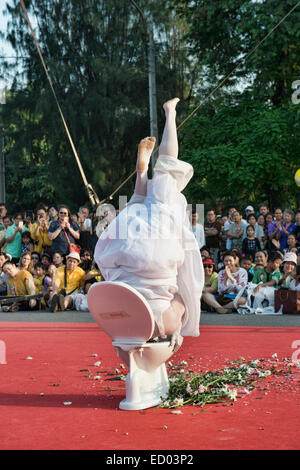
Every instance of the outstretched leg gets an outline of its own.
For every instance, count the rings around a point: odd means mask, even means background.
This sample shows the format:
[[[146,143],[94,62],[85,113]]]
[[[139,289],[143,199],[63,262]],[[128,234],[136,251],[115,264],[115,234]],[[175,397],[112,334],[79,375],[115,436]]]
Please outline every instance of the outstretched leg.
[[[138,154],[136,168],[137,171],[135,187],[135,194],[143,196],[146,196],[147,190],[148,173],[148,168],[151,155],[155,145],[155,141],[156,141],[155,137],[146,137],[140,141],[138,148]]]
[[[178,156],[178,144],[176,124],[176,106],[179,100],[178,98],[174,98],[174,99],[167,101],[163,106],[165,113],[166,119],[161,142],[159,148],[159,155],[166,155],[177,158]]]

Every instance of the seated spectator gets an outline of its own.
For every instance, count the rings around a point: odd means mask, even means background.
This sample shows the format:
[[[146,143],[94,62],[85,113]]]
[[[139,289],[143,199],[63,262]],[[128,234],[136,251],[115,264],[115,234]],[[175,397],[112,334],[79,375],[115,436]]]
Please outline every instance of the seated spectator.
[[[244,237],[245,239],[246,234],[245,230],[248,225],[246,221],[242,220],[242,215],[237,211],[236,210],[233,214],[233,219],[234,221],[227,233],[228,238],[231,240],[232,244],[232,249],[235,248],[239,249],[241,252],[242,248],[242,244]]]
[[[31,258],[33,270],[33,274],[35,272],[35,268],[36,264],[40,262],[40,254],[38,252],[34,251],[31,254]]]
[[[300,264],[298,264],[295,271],[294,276],[291,282],[290,281],[290,286],[289,286],[291,290],[296,291],[300,291]]]
[[[202,224],[198,223],[198,218],[199,216],[197,212],[195,211],[192,212],[192,216],[191,231],[193,232],[199,247],[200,250],[204,245],[205,247],[205,238],[204,229]]]
[[[87,206],[83,206],[79,208],[78,215],[78,224],[80,232],[80,244],[83,249],[87,250],[91,249],[91,239],[93,231],[92,222],[92,220],[89,215],[89,209]]]
[[[26,252],[32,252],[34,248],[32,238],[31,238],[29,230],[24,232],[23,232],[21,236],[22,237],[21,252],[22,254]]]
[[[38,262],[35,267],[35,272],[33,276],[35,286],[36,290],[36,293],[39,293],[43,294],[44,292],[44,284],[43,286],[45,275],[45,266],[40,262]]]
[[[258,238],[255,237],[255,230],[253,226],[252,225],[248,225],[246,229],[246,236],[243,241],[242,244],[242,254],[247,255],[251,255],[253,259],[254,257],[256,252],[260,251],[261,249],[260,243],[258,239]]]
[[[36,293],[34,282],[32,275],[28,271],[24,270],[20,270],[12,261],[6,261],[2,267],[3,271],[7,276],[7,290],[8,296],[18,296],[35,295]],[[6,311],[31,310],[37,308],[37,303],[36,299],[30,299],[29,301],[17,302],[10,305],[3,305],[1,310]]]
[[[91,285],[97,282],[101,282],[103,280],[100,271],[94,262],[93,262],[90,269],[85,271],[87,272],[86,273],[83,278],[84,282],[84,291],[86,295]]]
[[[79,265],[85,272],[88,272],[91,268],[93,263],[92,254],[87,250],[83,250],[81,253],[80,257],[81,261]]]
[[[206,258],[210,258],[210,251],[208,247],[207,246],[203,246],[200,250],[201,255],[202,259],[202,260]]]
[[[218,284],[218,274],[215,270],[215,262],[211,259],[207,258],[203,260],[203,264],[205,277],[204,282],[204,286],[202,294],[202,301],[203,309],[207,310],[211,310],[210,300],[211,298],[210,296],[206,296],[207,293],[213,294],[217,294]]]
[[[63,255],[68,255],[70,248],[70,244],[76,244],[80,238],[80,233],[78,225],[71,221],[71,215],[69,209],[65,205],[61,205],[59,209],[58,217],[58,221],[52,221],[50,225],[48,233],[49,238],[52,242],[51,249],[51,253],[52,255],[57,252]]]
[[[251,282],[253,278],[253,274],[251,271],[252,268],[254,268],[253,259],[251,253],[250,255],[246,255],[242,256],[241,263],[241,267],[247,271],[248,277],[248,282]]]
[[[64,266],[64,256],[59,253],[53,253],[52,257],[52,261],[56,268],[63,266]]]
[[[283,250],[287,249],[287,238],[289,234],[294,232],[296,228],[296,224],[293,221],[294,216],[294,212],[290,210],[285,210],[283,216],[283,220],[282,222],[278,224],[278,228],[279,232],[277,236],[277,240],[279,240],[280,244],[280,249]]]
[[[257,293],[263,287],[278,287],[278,284],[281,277],[281,274],[279,269],[282,262],[282,257],[277,253],[272,253],[270,256],[266,266],[262,269],[258,269],[254,274],[252,281],[253,284],[257,284],[256,288],[254,289],[254,293]]]
[[[6,285],[7,277],[5,273],[4,273],[2,269],[3,265],[7,260],[5,253],[0,252],[0,296],[6,296],[7,294],[7,283]]]
[[[236,255],[231,252],[227,252],[224,256],[224,261],[225,269],[221,270],[218,275],[218,294],[216,299],[212,293],[206,293],[205,300],[211,306],[219,313],[229,313],[229,309],[237,308],[246,303],[246,298],[242,297],[237,301],[237,305],[234,304],[234,300],[240,289],[244,288],[247,285],[248,279],[247,271],[245,269],[236,267]]]
[[[19,266],[20,270],[25,270],[31,273],[32,275],[34,272],[34,267],[32,261],[32,256],[30,252],[23,252],[21,256],[19,262]]]
[[[295,215],[295,228],[294,233],[297,241],[297,245],[300,246],[300,210],[298,210]]]
[[[80,257],[78,253],[73,252],[66,256],[66,266],[64,266],[57,268],[54,276],[53,287],[53,294],[51,299],[50,297],[51,305],[50,310],[55,313],[58,309],[62,310],[72,307],[73,301],[72,295],[79,292],[79,288],[84,287],[84,283],[83,278],[85,274],[85,271],[79,267]]]
[[[6,233],[5,237],[6,245],[6,253],[10,254],[14,263],[17,264],[21,255],[22,249],[22,236],[21,236],[23,232],[28,231],[27,227],[24,226],[23,221],[23,217],[21,213],[17,213],[14,219],[14,223],[6,228]]]
[[[51,262],[51,256],[47,253],[42,253],[40,259],[42,260],[40,261],[45,267],[46,270],[47,268],[47,267]]]
[[[51,263],[47,266],[43,284],[44,288],[44,298],[43,298],[45,306],[49,306],[48,303],[51,296],[52,298],[53,292],[53,286],[54,278],[56,270],[56,266],[52,263]]]
[[[293,280],[293,275],[295,271],[297,264],[297,256],[293,253],[286,253],[283,260],[281,267],[281,276],[278,283],[279,288],[282,288],[289,289],[291,281]]]

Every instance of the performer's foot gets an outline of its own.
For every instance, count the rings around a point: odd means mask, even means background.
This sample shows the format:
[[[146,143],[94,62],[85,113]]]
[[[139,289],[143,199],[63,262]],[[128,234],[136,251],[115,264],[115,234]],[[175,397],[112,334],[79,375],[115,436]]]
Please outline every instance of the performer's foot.
[[[176,97],[176,98],[170,100],[164,103],[163,108],[166,114],[174,112],[176,112],[176,106],[180,99]]]
[[[155,145],[156,139],[155,137],[146,137],[140,141],[138,148],[138,155],[136,168],[138,172],[143,172],[147,171],[149,164],[150,158]]]

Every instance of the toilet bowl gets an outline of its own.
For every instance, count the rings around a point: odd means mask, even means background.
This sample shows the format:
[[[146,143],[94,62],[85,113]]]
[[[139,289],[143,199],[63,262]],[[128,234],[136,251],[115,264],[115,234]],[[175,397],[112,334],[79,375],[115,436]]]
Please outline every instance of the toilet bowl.
[[[149,341],[154,333],[155,323],[151,308],[147,301],[137,290],[122,282],[100,282],[92,285],[89,290],[87,299],[90,313],[100,327],[112,340],[112,344],[118,356],[129,368],[129,372],[126,378],[126,397],[119,405],[120,409],[129,410],[139,410],[159,405],[168,394],[169,384],[165,363],[174,353],[169,341]],[[183,340],[180,336],[180,346]]]

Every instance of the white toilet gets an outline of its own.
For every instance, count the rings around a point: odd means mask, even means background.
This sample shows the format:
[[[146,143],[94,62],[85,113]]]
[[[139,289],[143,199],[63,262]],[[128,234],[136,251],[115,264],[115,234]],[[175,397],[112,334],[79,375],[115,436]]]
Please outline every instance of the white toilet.
[[[155,324],[153,314],[149,305],[143,296],[133,288],[122,282],[101,282],[91,285],[88,294],[88,304],[90,313],[103,331],[110,336],[114,349],[120,358],[130,368],[126,380],[126,398],[120,403],[119,408],[126,410],[138,410],[158,406],[167,395],[169,384],[165,363],[173,354],[173,350],[170,346],[170,341],[148,342],[153,335]],[[180,337],[181,345],[183,339]]]

